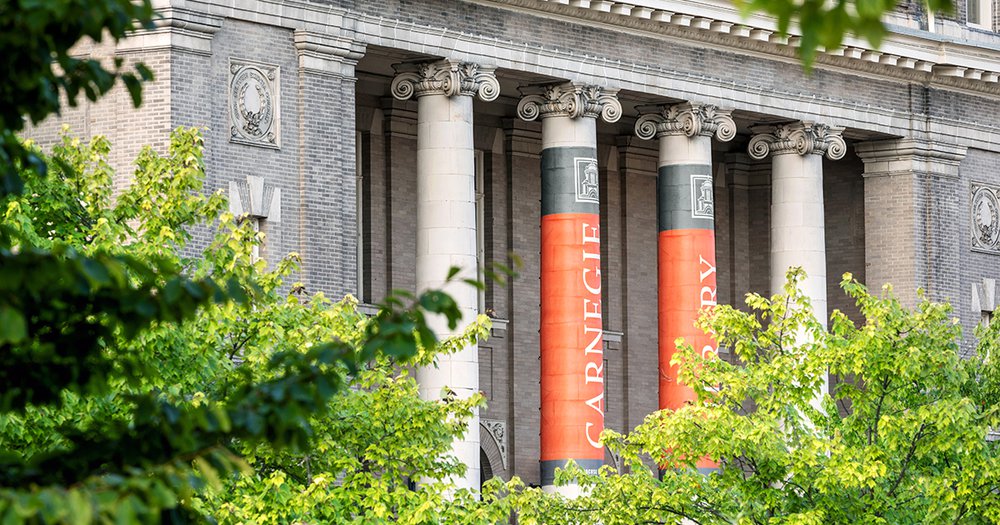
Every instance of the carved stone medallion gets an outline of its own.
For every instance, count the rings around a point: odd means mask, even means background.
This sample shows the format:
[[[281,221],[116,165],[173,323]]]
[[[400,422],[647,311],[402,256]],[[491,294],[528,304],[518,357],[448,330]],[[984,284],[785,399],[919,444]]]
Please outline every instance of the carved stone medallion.
[[[280,148],[279,137],[279,83],[280,67],[230,58],[229,110],[231,127],[230,142],[273,148]]]
[[[971,206],[972,246],[974,250],[1000,254],[1000,188],[987,186],[972,182],[971,189]]]

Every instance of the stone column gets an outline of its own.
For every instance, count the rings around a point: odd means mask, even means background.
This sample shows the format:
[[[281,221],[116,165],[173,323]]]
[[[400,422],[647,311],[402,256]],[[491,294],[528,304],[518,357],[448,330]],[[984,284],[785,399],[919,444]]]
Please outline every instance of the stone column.
[[[781,291],[788,267],[801,266],[808,276],[801,285],[804,294],[809,297],[817,319],[825,326],[827,322],[827,287],[822,160],[823,155],[832,160],[842,159],[846,152],[846,145],[840,134],[842,129],[809,122],[798,122],[790,124],[766,127],[753,137],[748,146],[749,156],[759,160],[770,154],[772,159],[771,204],[771,250],[770,254],[771,294]]]
[[[562,467],[571,459],[587,471],[595,471],[602,465],[605,454],[598,438],[604,427],[603,327],[602,323],[599,212],[599,173],[596,156],[596,122],[598,117],[613,123],[620,118],[622,110],[615,91],[576,83],[522,88],[524,96],[518,106],[518,115],[525,120],[542,119],[541,187],[541,306],[540,339],[541,361],[541,484],[545,490],[560,492],[571,497],[580,494],[577,486],[554,487],[554,469]]]
[[[473,95],[490,102],[499,96],[499,86],[492,69],[469,63],[444,60],[434,62],[400,64],[395,66],[397,74],[391,85],[391,94],[400,99],[417,98],[417,141],[416,286],[418,291],[434,288],[443,289],[455,299],[461,309],[463,323],[473,322],[478,315],[478,290],[460,281],[444,284],[450,267],[460,267],[459,277],[477,278],[477,265],[475,187],[475,165],[473,135]],[[471,345],[457,353],[439,357],[435,367],[420,368],[416,375],[424,399],[440,399],[446,387],[462,399],[479,392],[478,347]],[[455,480],[458,487],[478,490],[480,482],[479,446],[479,422],[477,413],[470,422],[465,436],[454,444],[453,452],[467,467],[465,477]],[[432,326],[440,338],[459,333],[449,331],[443,318],[435,317]]]
[[[772,155],[771,204],[770,292],[774,294],[782,290],[789,267],[801,266],[807,275],[800,287],[805,296],[809,298],[816,318],[826,327],[828,319],[823,182],[822,160],[824,155],[831,160],[841,159],[846,154],[846,145],[840,134],[843,129],[810,122],[798,122],[784,125],[767,127],[753,137],[748,144],[749,156],[759,160]],[[816,401],[817,408],[822,396],[829,392],[829,377],[827,373]]]
[[[728,111],[722,111],[711,105],[679,104],[660,108],[659,112],[643,115],[636,122],[635,131],[640,138],[649,139],[657,136],[660,145],[657,184],[658,244],[659,408],[677,410],[695,398],[693,387],[678,383],[678,367],[670,364],[676,349],[675,341],[681,337],[703,355],[717,353],[715,340],[694,326],[703,309],[717,305],[717,282],[711,140],[713,136],[722,141],[729,141],[736,135],[736,126]],[[717,469],[716,464],[706,459],[698,461],[699,470]]]

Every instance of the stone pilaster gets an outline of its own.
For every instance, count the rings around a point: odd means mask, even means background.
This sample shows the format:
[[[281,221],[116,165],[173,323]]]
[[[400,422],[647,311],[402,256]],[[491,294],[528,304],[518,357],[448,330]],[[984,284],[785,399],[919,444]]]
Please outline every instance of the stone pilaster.
[[[745,295],[752,291],[769,293],[769,221],[770,167],[763,163],[756,163],[744,153],[729,153],[724,158],[727,188],[730,198],[729,260],[725,262],[730,268],[729,301],[734,307],[745,308]]]
[[[525,301],[520,298],[538,298],[540,294],[540,281],[534,278],[519,278],[511,281],[507,287],[507,305],[519,305],[508,309],[507,359],[513,372],[507,386],[509,403],[510,430],[507,434],[511,451],[510,471],[528,484],[539,486],[539,438],[540,418],[539,323],[540,315],[538,302]],[[539,234],[541,186],[540,181],[541,123],[511,119],[504,122],[504,147],[507,168],[505,189],[507,196],[508,249],[521,257],[523,265],[520,271],[522,276],[537,276],[540,271],[540,239]]]
[[[524,96],[518,106],[518,115],[525,120],[542,119],[541,185],[542,189],[540,296],[541,406],[541,484],[545,490],[558,491],[572,498],[580,493],[577,486],[554,487],[554,471],[571,459],[587,471],[596,471],[603,463],[605,452],[598,440],[604,425],[604,393],[601,255],[599,169],[597,164],[596,121],[599,117],[613,123],[620,118],[622,109],[614,90],[574,83],[522,88]]]
[[[356,96],[355,65],[364,53],[365,45],[345,35],[331,35],[299,30],[292,35],[298,58],[297,86],[298,129],[293,130],[298,134],[299,212],[298,239],[299,251],[303,256],[303,281],[310,292],[322,291],[331,297],[339,297],[347,293],[360,294],[360,284],[357,279],[358,247],[356,128],[355,118]],[[338,144],[338,154],[329,154],[329,144]]]
[[[676,349],[675,341],[681,337],[704,355],[717,354],[717,345],[713,338],[694,327],[695,322],[705,308],[714,308],[718,301],[715,231],[715,210],[711,142],[713,136],[722,141],[732,140],[736,133],[736,126],[729,113],[710,105],[685,104],[660,107],[659,112],[642,115],[636,122],[635,131],[640,138],[658,138],[660,148],[657,184],[658,244],[658,313],[659,405],[661,409],[678,409],[696,398],[692,388],[678,382],[678,366],[670,364]],[[717,468],[716,464],[703,458],[698,464],[701,470],[709,471]]]
[[[915,290],[919,287],[927,290],[930,297],[936,300],[957,300],[966,291],[957,287],[960,263],[961,237],[955,234],[955,225],[963,223],[958,203],[962,200],[958,181],[960,163],[965,158],[966,147],[914,139],[896,139],[855,144],[855,151],[864,163],[866,281],[871,288],[877,289],[887,282],[893,284],[904,304],[913,305],[916,300]],[[933,208],[934,214],[926,213]]]
[[[450,267],[459,267],[459,277],[477,278],[477,248],[474,145],[473,140],[473,95],[487,101],[495,100],[499,94],[499,85],[491,68],[465,62],[442,60],[433,62],[397,64],[397,74],[391,85],[391,92],[398,99],[417,97],[417,193],[416,285],[418,291],[434,288],[443,289],[455,299],[462,313],[463,325],[474,321],[478,315],[478,289],[458,281],[446,282]],[[421,368],[416,372],[421,394],[426,399],[439,399],[447,388],[463,399],[479,392],[478,346],[473,344],[456,353],[439,357],[435,367]],[[455,456],[468,467],[464,477],[455,481],[460,488],[478,489],[480,482],[480,428],[478,414],[474,414],[466,434],[452,446]],[[441,338],[460,333],[448,329],[443,319],[434,318],[432,326]]]
[[[618,136],[618,175],[621,186],[621,266],[619,270],[621,281],[622,329],[621,358],[624,380],[608,386],[613,406],[622,410],[623,428],[631,429],[641,423],[646,416],[658,409],[658,398],[649,394],[658,390],[658,369],[651,365],[658,361],[657,338],[657,310],[646,306],[656,304],[657,290],[651,285],[655,278],[657,254],[657,239],[649,232],[655,232],[657,226],[655,214],[647,212],[656,206],[656,179],[658,163],[658,151],[655,144],[632,135]]]

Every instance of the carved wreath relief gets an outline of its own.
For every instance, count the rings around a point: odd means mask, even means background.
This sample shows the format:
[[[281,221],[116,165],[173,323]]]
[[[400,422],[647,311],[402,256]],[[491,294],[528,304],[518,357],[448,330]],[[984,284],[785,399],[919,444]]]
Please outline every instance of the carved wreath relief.
[[[983,251],[1000,254],[1000,188],[973,183],[971,187],[971,207],[972,245],[973,249]]]
[[[257,146],[276,148],[280,147],[279,140],[279,66],[268,65],[246,61],[230,59],[229,109],[231,126],[231,142]]]
[[[576,187],[577,189],[576,202],[582,202],[599,203],[599,173],[596,159],[590,158],[574,158]]]

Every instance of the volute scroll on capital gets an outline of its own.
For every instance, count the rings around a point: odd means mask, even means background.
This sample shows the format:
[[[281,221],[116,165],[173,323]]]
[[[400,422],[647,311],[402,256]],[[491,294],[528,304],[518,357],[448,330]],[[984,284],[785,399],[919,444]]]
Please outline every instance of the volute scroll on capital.
[[[402,100],[434,94],[449,96],[463,95],[474,96],[478,95],[481,100],[489,102],[497,99],[500,93],[500,86],[494,72],[495,68],[472,63],[446,59],[438,61],[396,64],[393,66],[397,73],[390,86],[390,91],[395,98]]]
[[[770,154],[793,154],[805,155],[809,154],[824,155],[831,160],[837,160],[843,158],[846,153],[846,144],[841,135],[843,128],[835,128],[827,125],[805,121],[775,126],[768,126],[759,130],[760,132],[752,137],[748,145],[748,152],[751,157],[758,160],[766,158]]]
[[[621,118],[623,110],[617,98],[618,89],[611,89],[598,86],[569,82],[560,84],[541,86],[529,86],[521,88],[522,98],[517,107],[517,113],[523,120],[532,121],[540,117],[544,118],[552,116],[601,118],[608,123],[615,123]]]
[[[715,136],[719,141],[728,142],[734,138],[737,130],[736,125],[731,116],[732,110],[722,110],[713,105],[683,103],[679,104],[661,106],[657,112],[644,114],[637,119],[635,126],[635,133],[639,138],[646,139],[668,135],[684,135],[688,137],[703,136]]]

